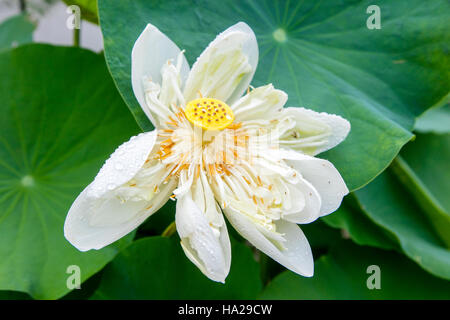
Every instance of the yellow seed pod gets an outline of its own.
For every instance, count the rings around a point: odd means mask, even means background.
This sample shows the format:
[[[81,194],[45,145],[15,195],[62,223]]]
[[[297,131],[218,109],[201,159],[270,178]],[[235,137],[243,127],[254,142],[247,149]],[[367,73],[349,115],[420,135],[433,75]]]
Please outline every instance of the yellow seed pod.
[[[184,111],[188,120],[195,125],[207,130],[221,130],[229,126],[234,120],[234,115],[230,107],[225,103],[217,99],[207,98],[199,98],[189,102]]]

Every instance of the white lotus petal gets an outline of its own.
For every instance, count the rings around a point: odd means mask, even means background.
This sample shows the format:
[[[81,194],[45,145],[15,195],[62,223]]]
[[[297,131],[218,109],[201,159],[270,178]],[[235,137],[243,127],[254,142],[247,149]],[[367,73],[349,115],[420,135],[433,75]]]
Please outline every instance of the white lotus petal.
[[[331,162],[299,153],[291,150],[279,150],[279,152],[287,161],[291,165],[309,182],[313,185],[320,195],[322,202],[320,213],[321,216],[331,213],[338,209],[342,201],[343,197],[349,193],[349,191],[343,179],[338,171]]]
[[[295,207],[288,211],[283,212],[282,218],[287,221],[299,224],[304,224],[312,222],[319,218],[322,205],[321,197],[313,185],[304,179],[302,179],[296,185],[288,184],[291,193],[291,197],[293,202],[298,201],[301,199],[305,202],[303,207],[302,205],[300,210],[291,210],[296,208]]]
[[[281,145],[306,154],[315,155],[330,149],[342,142],[346,137],[350,130],[350,123],[345,119],[337,115],[325,113],[319,113],[309,109],[289,107],[284,109],[280,117],[291,116],[295,119],[296,125],[294,129],[287,132],[285,136],[280,141]]]
[[[192,194],[189,192],[177,199],[176,212],[176,225],[178,233],[181,239],[181,245],[186,255],[206,276],[212,280],[225,283],[225,279],[229,272],[231,261],[231,247],[225,222],[222,215],[216,211],[219,221],[208,221],[208,215],[211,215],[211,202],[215,198],[205,197],[197,198],[198,205],[192,198]],[[216,205],[214,201],[215,210],[220,210]],[[202,212],[201,207],[207,212]]]
[[[250,27],[243,22],[239,22],[218,35],[208,46],[199,57],[193,66],[185,85],[184,94],[187,102],[196,98],[199,91],[204,97],[215,98],[226,102],[230,105],[242,96],[243,92],[247,89],[253,77],[258,61],[258,48],[255,35]]]
[[[89,197],[93,197],[100,198],[106,193],[117,188],[132,179],[141,168],[147,159],[153,148],[157,137],[157,132],[155,129],[154,131],[142,133],[133,137],[128,141],[119,146],[105,163],[97,175],[87,192]]]
[[[270,120],[278,116],[280,111],[281,111],[287,100],[287,94],[281,90],[275,89],[272,84],[259,87],[254,89],[249,93],[242,97],[231,106],[235,116],[236,121],[242,121],[262,119],[268,119]]]
[[[280,243],[275,240],[276,238],[269,237],[263,232],[248,218],[244,215],[230,208],[224,210],[229,221],[238,232],[242,236],[255,246],[258,249],[263,252],[282,265],[294,272],[310,278],[313,274],[314,262],[310,246],[305,236],[301,230],[296,224],[281,220],[276,221],[276,231],[280,234],[282,234],[285,241]]]
[[[105,194],[100,198],[89,196],[92,183],[80,194],[72,205],[66,218],[64,226],[64,234],[67,240],[79,250],[84,251],[92,249],[100,249],[110,244],[124,236],[135,229],[148,217],[159,209],[168,199],[175,185],[173,180],[160,188],[159,193],[150,201],[129,201],[123,202],[118,198],[112,192]]]
[[[140,35],[133,46],[131,60],[132,64],[131,69],[131,75],[132,85],[135,96],[141,107],[152,122],[156,127],[158,125],[153,118],[146,104],[143,81],[144,77],[150,78],[155,84],[162,84],[161,68],[171,59],[176,62],[181,51],[174,43],[155,26],[148,24],[144,30]],[[180,69],[182,84],[189,74],[189,64],[183,55]]]

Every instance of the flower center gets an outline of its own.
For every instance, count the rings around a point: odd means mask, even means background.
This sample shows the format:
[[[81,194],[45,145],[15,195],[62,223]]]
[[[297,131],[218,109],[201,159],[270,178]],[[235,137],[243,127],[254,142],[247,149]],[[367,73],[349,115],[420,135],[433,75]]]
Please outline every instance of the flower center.
[[[287,35],[285,30],[281,28],[277,28],[272,34],[273,37],[277,42],[282,43],[286,41],[287,39]]]
[[[199,98],[189,102],[184,111],[187,118],[191,123],[206,130],[221,130],[226,128],[234,121],[234,114],[230,107],[225,103],[217,99],[207,98]]]

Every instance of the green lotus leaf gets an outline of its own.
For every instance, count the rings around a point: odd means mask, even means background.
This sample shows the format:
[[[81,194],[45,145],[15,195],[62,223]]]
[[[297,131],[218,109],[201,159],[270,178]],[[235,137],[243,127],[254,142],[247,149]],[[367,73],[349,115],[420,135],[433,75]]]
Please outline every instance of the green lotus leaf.
[[[398,245],[394,236],[381,227],[378,226],[367,217],[365,213],[361,211],[353,196],[349,196],[344,201],[340,208],[334,213],[321,218],[326,224],[335,228],[339,228],[345,231],[348,237],[358,244],[378,247],[384,249],[397,249]]]
[[[0,24],[0,51],[1,51],[13,48],[23,44],[30,43],[32,42],[32,34],[35,28],[35,24],[32,23],[26,15],[20,14],[7,19]]]
[[[10,290],[26,292],[35,298],[48,299],[58,298],[70,291],[66,284],[68,277],[67,268],[73,264],[79,267],[82,282],[98,271],[114,257],[120,249],[131,241],[131,235],[99,251],[79,252],[63,236],[63,226],[65,217],[72,203],[81,190],[92,181],[102,164],[119,144],[127,140],[139,130],[116,90],[105,65],[103,57],[87,50],[31,44],[0,53],[0,94],[2,98],[0,124],[0,235],[0,290]]]
[[[368,247],[358,246],[351,243],[342,243],[337,245],[327,254],[318,259],[315,266],[315,276],[311,278],[300,277],[289,271],[285,271],[275,278],[264,290],[260,298],[265,299],[368,299],[450,299],[449,282],[432,276],[421,269],[411,261],[398,254]]]
[[[429,216],[422,210],[420,205],[416,198],[411,195],[404,187],[395,175],[392,170],[387,170],[379,176],[367,186],[355,192],[358,201],[362,209],[365,213],[374,223],[388,231],[390,234],[394,235],[402,250],[406,255],[427,271],[439,277],[450,279],[450,251],[443,240],[439,236],[429,219]]]
[[[233,256],[230,273],[227,278],[225,284],[214,282],[205,277],[185,256],[181,248],[177,237],[168,238],[160,237],[147,237],[136,241],[116,256],[114,260],[105,268],[100,286],[91,299],[255,299],[262,287],[260,277],[259,266],[253,258],[251,250],[243,244],[232,241],[232,248]]]

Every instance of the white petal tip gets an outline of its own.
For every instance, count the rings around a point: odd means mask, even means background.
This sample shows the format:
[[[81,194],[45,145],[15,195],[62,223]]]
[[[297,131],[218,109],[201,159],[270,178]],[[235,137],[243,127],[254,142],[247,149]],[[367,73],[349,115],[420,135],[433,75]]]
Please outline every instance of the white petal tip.
[[[305,263],[301,266],[295,266],[292,268],[290,270],[304,277],[313,277],[314,273],[314,261],[312,255],[311,258],[309,262]]]
[[[303,273],[302,275],[305,277],[313,277],[314,276],[314,272],[312,270],[311,272]]]
[[[225,280],[227,275],[215,275],[207,274],[207,276],[209,279],[219,283],[225,284]]]
[[[77,239],[68,233],[66,232],[65,231],[64,235],[67,241],[74,247],[78,250],[82,252],[85,252],[90,250],[92,248],[87,248],[79,245],[79,243],[75,240]]]

